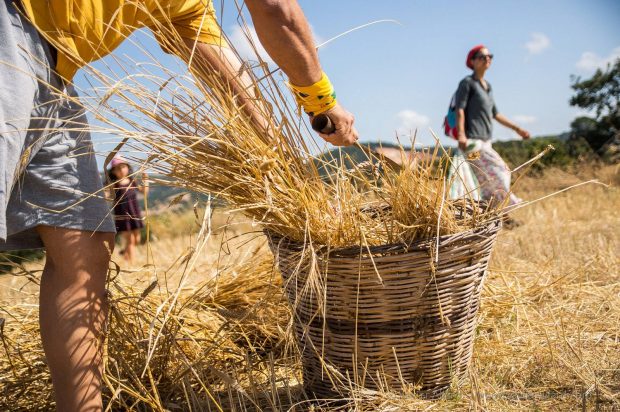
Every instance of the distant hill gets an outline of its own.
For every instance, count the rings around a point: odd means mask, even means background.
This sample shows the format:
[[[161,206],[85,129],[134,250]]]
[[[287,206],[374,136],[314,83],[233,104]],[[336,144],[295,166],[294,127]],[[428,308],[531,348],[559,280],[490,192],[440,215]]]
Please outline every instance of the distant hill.
[[[151,184],[149,188],[149,195],[148,199],[150,211],[155,214],[170,211],[183,210],[192,207],[196,202],[204,204],[208,201],[208,196],[197,192],[178,187],[158,184]],[[221,206],[225,204],[222,200],[211,197],[212,206]]]

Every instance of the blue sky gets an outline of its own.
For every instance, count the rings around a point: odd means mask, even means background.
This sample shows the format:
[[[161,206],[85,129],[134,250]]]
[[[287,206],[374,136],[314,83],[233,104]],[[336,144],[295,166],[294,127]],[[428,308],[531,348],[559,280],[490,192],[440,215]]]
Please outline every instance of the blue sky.
[[[461,79],[469,73],[464,64],[467,51],[479,42],[486,44],[496,57],[486,77],[493,85],[498,110],[536,135],[556,134],[568,130],[570,122],[582,112],[569,106],[571,74],[588,76],[608,61],[620,56],[620,0],[524,0],[518,1],[496,0],[453,1],[443,0],[386,0],[381,2],[362,0],[300,0],[318,42],[326,40],[353,27],[376,20],[397,19],[401,24],[380,23],[352,33],[331,43],[320,50],[321,63],[334,84],[341,103],[355,115],[362,141],[378,140],[393,141],[396,133],[418,128],[418,142],[432,144],[429,126],[440,136],[442,122],[451,96]],[[224,14],[220,13],[222,1],[214,0],[223,28],[240,49],[244,50],[237,25],[237,12],[233,0],[223,0]],[[514,133],[496,123],[495,139],[517,138]],[[450,139],[442,137],[442,142],[451,144]]]

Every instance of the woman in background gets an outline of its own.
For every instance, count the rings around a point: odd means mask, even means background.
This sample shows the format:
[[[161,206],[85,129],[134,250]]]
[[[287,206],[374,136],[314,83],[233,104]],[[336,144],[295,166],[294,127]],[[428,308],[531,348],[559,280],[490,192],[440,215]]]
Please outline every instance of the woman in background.
[[[495,204],[514,205],[520,203],[521,199],[511,192],[511,171],[501,157],[492,147],[493,127],[492,120],[494,119],[504,126],[513,130],[524,140],[531,138],[529,132],[516,125],[498,111],[493,97],[491,84],[485,79],[485,72],[490,68],[493,56],[484,45],[478,45],[469,51],[466,61],[466,66],[472,70],[472,74],[464,78],[460,83],[456,93],[455,100],[459,148],[464,152],[479,152],[480,156],[476,159],[470,161],[474,173],[480,185],[482,198]]]
[[[120,252],[129,263],[133,263],[134,259],[136,246],[140,243],[141,237],[141,231],[144,226],[141,210],[138,200],[138,192],[144,193],[145,198],[148,194],[148,177],[146,173],[142,174],[142,184],[138,184],[133,176],[133,170],[126,160],[121,157],[115,157],[110,164],[109,177],[114,195],[114,206],[113,210],[117,232],[124,238],[124,247]]]

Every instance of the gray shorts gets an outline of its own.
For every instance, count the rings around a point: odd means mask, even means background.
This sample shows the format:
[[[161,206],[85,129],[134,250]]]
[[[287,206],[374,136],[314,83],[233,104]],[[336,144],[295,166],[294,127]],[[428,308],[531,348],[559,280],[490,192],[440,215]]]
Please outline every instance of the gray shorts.
[[[50,68],[53,61],[52,49],[36,30],[14,7],[11,0],[3,0],[0,6],[0,251],[43,247],[42,242],[36,231],[37,226],[42,225],[90,231],[114,232],[115,228],[111,218],[109,205],[105,200],[85,114],[72,87],[65,87],[59,77]]]

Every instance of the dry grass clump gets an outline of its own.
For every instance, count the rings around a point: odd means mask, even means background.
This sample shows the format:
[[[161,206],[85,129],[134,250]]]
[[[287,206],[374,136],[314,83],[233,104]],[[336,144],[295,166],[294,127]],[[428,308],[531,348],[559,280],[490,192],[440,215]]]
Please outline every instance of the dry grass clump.
[[[268,355],[279,359],[283,350],[284,330],[289,315],[285,305],[280,304],[279,284],[274,278],[272,264],[267,255],[253,256],[251,263],[220,273],[217,278],[198,285],[196,290],[185,291],[181,288],[169,290],[154,283],[146,290],[127,290],[118,282],[112,282],[106,370],[106,386],[112,395],[111,404],[129,407],[136,402],[154,409],[205,401],[226,389],[222,384],[240,385],[237,375],[247,357],[252,357],[257,375],[268,374]]]
[[[238,84],[223,83],[216,70],[193,56],[192,76],[179,76],[158,65],[135,65],[130,76],[93,71],[102,88],[90,105],[99,121],[108,126],[100,131],[124,134],[131,146],[149,155],[143,162],[149,167],[166,175],[173,184],[227,200],[229,204],[272,231],[298,242],[337,247],[410,242],[469,229],[492,217],[494,212],[478,212],[469,220],[454,218],[467,203],[446,201],[445,159],[437,152],[397,171],[383,166],[381,173],[369,175],[359,167],[347,171],[342,161],[314,157],[319,145],[313,145],[305,129],[291,120],[297,118],[278,82],[264,64],[240,71]],[[588,188],[589,195],[577,202],[592,204],[596,198],[608,221],[591,232],[592,215],[567,205],[566,195],[518,211],[527,225],[503,236],[486,284],[470,382],[464,388],[447,393],[437,403],[419,398],[412,389],[397,394],[388,389],[372,391],[352,387],[348,398],[314,407],[329,410],[386,411],[430,409],[463,409],[505,410],[527,408],[553,410],[595,406],[614,408],[620,404],[619,289],[617,250],[620,240],[608,227],[618,226],[618,212],[607,197],[619,195]],[[243,260],[215,270],[215,276],[205,282],[191,283],[187,277],[197,270],[197,258],[204,250],[211,228],[205,223],[194,247],[165,266],[145,268],[154,281],[146,286],[123,272],[115,274],[110,285],[110,310],[105,363],[106,403],[111,410],[284,410],[304,407],[307,398],[296,389],[300,376],[300,357],[289,333],[290,314],[270,255],[262,248]],[[35,307],[22,304],[4,308],[0,333],[6,357],[0,358],[0,408],[43,410],[51,406],[49,379],[38,340]],[[268,122],[266,127],[250,121],[244,112],[252,104]],[[167,47],[186,55],[193,53],[170,32]],[[239,84],[250,98],[240,99]],[[320,175],[319,166],[329,173]]]
[[[348,399],[314,405],[315,410],[346,411],[488,410],[497,411],[617,410],[620,406],[620,284],[619,261],[620,239],[618,233],[620,192],[617,187],[586,186],[519,210],[516,216],[524,225],[501,234],[484,289],[469,382],[434,401],[421,399],[411,392],[369,391],[354,387]],[[248,254],[231,258],[220,270],[216,270],[220,249],[214,244],[190,256],[169,252],[172,244],[186,243],[186,235],[152,243],[153,253],[160,257],[156,267],[149,266],[136,273],[123,271],[114,278],[110,288],[114,308],[109,325],[106,402],[112,410],[124,410],[266,411],[303,410],[311,405],[300,388],[300,358],[287,331],[290,315],[263,239],[249,248]],[[24,283],[33,284],[16,273],[1,279],[0,316],[4,320],[0,353],[0,409],[44,411],[52,408],[51,383],[38,338],[36,294],[28,300]],[[523,180],[522,193],[528,199],[593,176],[578,177],[555,171],[542,178]],[[606,183],[617,179],[617,171],[610,167],[598,171],[596,177]],[[29,266],[31,279],[36,281],[39,275]],[[147,286],[154,277],[159,280],[152,289]],[[197,255],[204,259],[189,269]],[[241,248],[229,245],[232,254]],[[16,303],[15,293],[25,295]]]
[[[280,279],[274,271],[272,257],[259,248],[232,268],[224,268],[213,278],[194,284],[172,274],[185,271],[192,257],[190,251],[173,264],[147,287],[135,287],[129,273],[121,272],[114,275],[109,284],[109,298],[110,310],[106,336],[105,371],[105,403],[113,410],[206,410],[225,410],[219,405],[228,402],[229,391],[247,401],[262,394],[261,385],[270,390],[277,375],[287,376],[287,385],[297,372],[286,332],[290,316],[288,308],[282,299]],[[0,363],[0,410],[52,410],[51,382],[40,344],[36,306],[22,303],[11,307],[3,306],[1,338],[3,345]],[[258,393],[244,394],[244,388]]]
[[[495,402],[505,402],[505,409],[516,410],[524,407],[551,410],[584,409],[613,410],[620,407],[620,253],[620,239],[617,228],[620,224],[620,215],[614,205],[620,201],[618,186],[609,188],[589,187],[556,197],[520,211],[518,217],[527,224],[500,237],[481,306],[482,323],[479,329],[475,359],[479,384],[493,388]],[[523,184],[531,197],[578,179],[556,171],[549,173],[544,181],[529,179]],[[610,183],[619,176],[616,168],[609,167],[595,172],[601,181]]]
[[[363,244],[372,245],[413,241],[439,235],[455,233],[475,226],[481,218],[457,221],[454,217],[458,206],[445,200],[447,159],[442,159],[439,152],[423,157],[411,167],[398,170],[383,167],[380,176],[370,176],[360,168],[346,169],[342,160],[314,156],[322,148],[307,131],[289,101],[290,93],[282,87],[281,80],[263,63],[253,67],[243,66],[232,83],[221,78],[222,68],[211,67],[171,32],[166,36],[167,48],[191,61],[191,76],[172,73],[157,63],[132,65],[131,75],[92,70],[98,86],[90,91],[89,107],[96,118],[107,127],[99,131],[124,136],[129,146],[149,157],[134,160],[166,176],[170,183],[197,192],[217,196],[274,232],[296,241],[339,247]],[[264,120],[251,120],[246,113],[250,106]],[[384,213],[367,213],[368,208],[388,211]],[[379,158],[368,158],[377,164]]]

